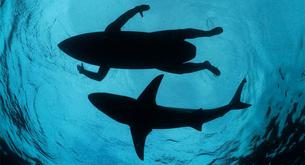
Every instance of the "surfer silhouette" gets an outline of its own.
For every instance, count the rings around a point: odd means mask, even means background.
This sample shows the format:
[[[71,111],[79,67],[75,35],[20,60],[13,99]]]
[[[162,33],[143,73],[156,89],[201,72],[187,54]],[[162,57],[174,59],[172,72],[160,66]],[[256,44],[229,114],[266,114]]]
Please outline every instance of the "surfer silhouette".
[[[58,47],[65,53],[74,58],[83,62],[99,66],[99,69],[97,73],[87,70],[84,68],[83,64],[77,66],[79,73],[97,81],[101,81],[107,74],[110,68],[129,69],[157,69],[176,74],[181,74],[195,72],[201,70],[207,69],[215,75],[219,76],[220,72],[218,68],[214,66],[208,61],[198,63],[188,62],[196,56],[196,47],[192,44],[184,40],[202,37],[209,37],[220,34],[224,31],[221,27],[217,27],[209,31],[188,28],[184,29],[168,30],[152,32],[121,31],[126,22],[138,13],[143,17],[143,12],[151,8],[147,5],[141,5],[133,8],[124,13],[113,22],[107,26],[104,32],[95,32],[78,35],[67,39],[58,44]]]

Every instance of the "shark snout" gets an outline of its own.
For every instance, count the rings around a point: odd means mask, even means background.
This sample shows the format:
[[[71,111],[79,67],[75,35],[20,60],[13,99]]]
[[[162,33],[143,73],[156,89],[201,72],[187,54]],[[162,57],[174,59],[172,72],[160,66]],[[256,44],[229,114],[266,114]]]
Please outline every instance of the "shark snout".
[[[112,98],[112,95],[111,94],[103,93],[92,93],[88,95],[88,98],[91,103],[96,107],[100,109],[105,108],[109,108],[109,104],[111,105],[113,102],[111,98]]]
[[[116,96],[111,94],[105,93],[91,93],[93,94],[89,94],[88,97],[89,101],[98,109],[109,116],[113,116],[113,114],[115,114],[119,113],[122,108],[121,107],[119,103],[120,103],[120,100],[117,100],[120,98],[116,98]]]

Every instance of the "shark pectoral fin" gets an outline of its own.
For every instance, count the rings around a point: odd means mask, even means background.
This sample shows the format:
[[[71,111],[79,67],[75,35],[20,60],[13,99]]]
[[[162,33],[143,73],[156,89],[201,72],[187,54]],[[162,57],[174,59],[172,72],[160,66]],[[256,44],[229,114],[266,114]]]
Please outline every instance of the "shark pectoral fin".
[[[134,127],[130,127],[132,136],[135,149],[136,152],[138,156],[141,160],[144,160],[144,150],[145,142],[147,135],[153,130],[149,128],[142,128]]]
[[[164,74],[160,75],[154,78],[150,83],[144,90],[138,98],[137,100],[145,104],[150,104],[148,105],[156,104],[155,99],[156,99],[156,95],[159,87],[164,75],[162,75]]]

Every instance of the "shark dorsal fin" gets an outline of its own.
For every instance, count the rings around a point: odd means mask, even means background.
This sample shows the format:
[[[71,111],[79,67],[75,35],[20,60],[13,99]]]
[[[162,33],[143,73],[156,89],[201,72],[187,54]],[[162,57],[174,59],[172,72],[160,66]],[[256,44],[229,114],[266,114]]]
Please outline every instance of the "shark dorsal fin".
[[[162,80],[164,75],[162,75],[164,74],[160,75],[154,78],[150,83],[144,90],[138,98],[137,100],[141,102],[144,102],[146,104],[156,104],[155,99],[156,99],[156,95],[160,84]]]

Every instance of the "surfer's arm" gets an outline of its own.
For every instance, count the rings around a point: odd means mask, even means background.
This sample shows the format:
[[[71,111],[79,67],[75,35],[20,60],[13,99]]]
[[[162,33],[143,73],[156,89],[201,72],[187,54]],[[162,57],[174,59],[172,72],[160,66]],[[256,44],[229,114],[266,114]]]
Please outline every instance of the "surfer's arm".
[[[134,7],[135,8],[129,10],[116,19],[116,20],[109,25],[108,26],[105,31],[120,31],[122,27],[123,26],[125,26],[123,25],[127,23],[126,22],[138,13],[140,13],[143,18],[143,11],[146,11],[150,9],[149,5],[141,5]]]
[[[82,63],[81,65],[77,65],[77,68],[80,74],[83,74],[89,78],[97,81],[101,81],[107,74],[109,70],[109,68],[104,68],[100,67],[97,73],[87,70],[84,67]]]

